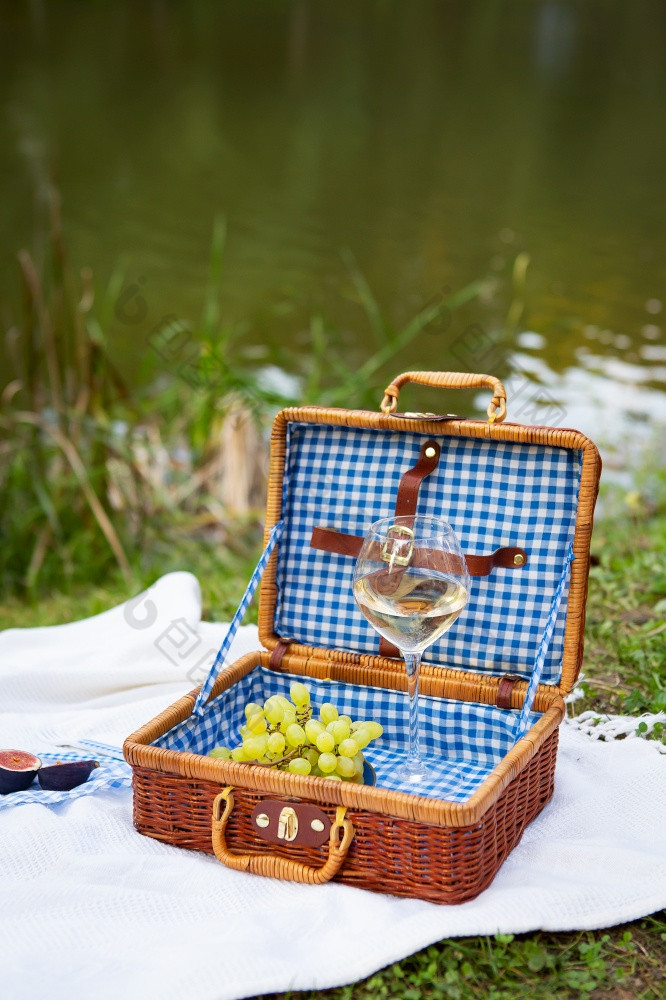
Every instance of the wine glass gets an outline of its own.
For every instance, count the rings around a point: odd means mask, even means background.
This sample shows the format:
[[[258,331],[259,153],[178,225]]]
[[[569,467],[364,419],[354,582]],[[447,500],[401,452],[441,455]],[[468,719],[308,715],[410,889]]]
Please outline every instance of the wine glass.
[[[440,517],[411,515],[385,518],[372,524],[367,532],[355,566],[353,592],[359,609],[376,630],[399,649],[406,665],[409,700],[409,748],[406,762],[394,772],[400,779],[411,784],[422,782],[429,774],[419,752],[418,704],[418,683],[421,657],[424,650],[448,630],[464,608],[468,600],[470,580],[465,559],[459,541],[450,524]]]

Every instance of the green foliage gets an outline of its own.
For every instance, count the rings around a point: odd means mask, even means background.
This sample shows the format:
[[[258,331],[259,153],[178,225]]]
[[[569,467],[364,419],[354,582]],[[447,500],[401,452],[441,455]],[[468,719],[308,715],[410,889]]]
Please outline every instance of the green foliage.
[[[602,932],[520,935],[500,934],[490,937],[447,939],[387,968],[359,983],[331,990],[273,995],[273,1000],[317,1000],[322,997],[331,1000],[426,1000],[430,998],[458,1000],[517,1000],[563,1000],[575,997],[596,999],[606,996],[636,1000],[657,1000],[661,995],[661,974],[666,953],[666,921],[658,915],[630,925]]]
[[[428,304],[399,329],[395,329],[382,310],[364,276],[350,254],[344,255],[357,296],[374,339],[375,349],[360,367],[352,369],[345,361],[345,353],[339,335],[319,317],[314,317],[310,329],[313,350],[305,359],[305,392],[301,402],[332,406],[350,406],[375,410],[381,397],[381,387],[377,381],[378,373],[397,355],[406,348],[429,326],[450,315],[482,292],[488,283],[483,280],[473,281],[455,293],[441,297]]]
[[[210,478],[196,475],[209,458],[211,435],[217,433],[226,408],[238,398],[262,412],[277,401],[274,394],[258,389],[254,372],[231,368],[225,355],[233,333],[220,323],[213,289],[204,303],[198,364],[201,387],[188,392],[175,378],[132,399],[110,357],[102,327],[109,322],[123,279],[115,274],[97,308],[91,274],[85,270],[76,278],[67,263],[61,230],[57,195],[53,192],[47,258],[40,269],[26,250],[18,255],[23,296],[23,312],[7,333],[12,369],[9,383],[3,387],[0,421],[0,520],[3,526],[3,544],[0,548],[0,593],[19,595],[31,601],[52,589],[62,592],[83,585],[94,586],[118,571],[127,585],[142,577],[146,553],[161,547],[168,550],[171,537],[186,528],[194,540],[216,523],[218,541],[227,535],[218,506],[209,501]],[[218,280],[224,242],[224,229],[216,226],[211,261],[211,284]],[[206,381],[207,366],[222,374],[222,386]]]
[[[112,428],[116,402],[128,407],[125,388],[107,354],[100,330],[87,324],[94,297],[90,273],[84,270],[75,282],[67,269],[56,196],[53,197],[49,259],[42,274],[26,250],[18,255],[23,294],[23,310],[19,321],[10,329],[7,339],[13,362],[14,378],[3,388],[0,424],[0,519],[4,526],[0,563],[0,588],[6,591],[31,590],[41,573],[51,586],[67,578],[82,579],[92,564],[104,572],[114,560],[127,579],[131,575],[123,541],[112,520],[109,501],[110,481],[108,458],[120,449]]]
[[[584,669],[586,699],[576,703],[576,710],[590,709],[633,714],[666,711],[666,487],[661,494],[654,494],[658,502],[652,509],[639,509],[627,516],[626,508],[621,517],[611,501],[607,515],[597,528],[593,538],[593,549],[599,553],[599,564],[591,569],[589,591]],[[664,738],[660,730],[651,734],[656,738]]]
[[[233,530],[222,540],[184,526],[168,534],[150,537],[143,552],[133,565],[131,581],[127,582],[118,569],[109,572],[103,583],[77,583],[47,595],[9,596],[0,603],[0,627],[31,627],[81,619],[97,614],[150,586],[157,578],[171,571],[190,571],[198,577],[203,589],[203,618],[210,620],[229,621],[233,615],[261,551],[263,533],[255,520],[235,521]],[[256,622],[257,610],[254,604],[247,612],[245,622]]]
[[[57,194],[52,195],[48,259],[40,269],[25,250],[18,254],[24,301],[23,313],[7,334],[14,371],[2,393],[0,424],[0,513],[4,540],[0,552],[0,594],[15,594],[32,601],[40,594],[97,584],[118,570],[127,583],[141,578],[146,552],[157,545],[167,547],[174,532],[189,531],[192,539],[213,533],[219,541],[235,531],[220,483],[223,426],[230,414],[247,414],[256,422],[257,467],[267,464],[266,428],[277,407],[298,403],[376,407],[381,396],[381,369],[429,325],[476,296],[484,285],[476,281],[455,294],[427,306],[399,330],[393,329],[352,259],[347,259],[352,281],[376,343],[376,350],[358,370],[347,363],[341,335],[316,314],[310,324],[311,347],[305,351],[283,351],[274,361],[295,375],[292,394],[273,386],[265,368],[248,363],[240,343],[244,328],[225,321],[219,301],[226,235],[224,223],[219,219],[214,228],[208,285],[199,325],[192,334],[176,319],[158,331],[167,346],[184,337],[188,345],[187,365],[175,349],[181,369],[165,375],[141,392],[131,395],[112,362],[104,334],[122,294],[122,274],[115,273],[98,305],[89,270],[75,277],[68,266],[62,237]],[[263,503],[254,503],[250,486],[246,505],[257,521],[263,517]]]

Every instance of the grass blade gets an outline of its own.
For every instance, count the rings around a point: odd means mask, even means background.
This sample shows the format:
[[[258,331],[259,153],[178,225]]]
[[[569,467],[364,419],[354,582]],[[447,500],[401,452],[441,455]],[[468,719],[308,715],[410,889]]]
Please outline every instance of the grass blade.
[[[381,308],[374,296],[367,280],[358,266],[354,257],[350,250],[346,249],[342,251],[342,257],[347,267],[363,308],[374,334],[377,343],[382,344],[391,339],[389,326],[382,314]]]
[[[18,422],[22,422],[38,427],[49,435],[59,447],[70,466],[79,484],[93,515],[97,522],[111,549],[122,572],[128,582],[131,578],[130,566],[119,538],[91,483],[83,462],[73,444],[55,425],[49,426],[37,415],[22,411],[14,414],[14,419]]]

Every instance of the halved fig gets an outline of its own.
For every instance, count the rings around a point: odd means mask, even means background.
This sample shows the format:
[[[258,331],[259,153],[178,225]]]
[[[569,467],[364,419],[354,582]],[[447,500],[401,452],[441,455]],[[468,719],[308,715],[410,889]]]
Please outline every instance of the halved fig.
[[[40,759],[34,755],[25,751],[8,749],[10,750],[0,750],[0,794],[8,794],[12,792],[24,790],[29,787],[41,765]]]
[[[93,770],[99,766],[99,762],[95,760],[58,763],[41,768],[38,775],[39,783],[43,790],[68,791],[85,782]]]

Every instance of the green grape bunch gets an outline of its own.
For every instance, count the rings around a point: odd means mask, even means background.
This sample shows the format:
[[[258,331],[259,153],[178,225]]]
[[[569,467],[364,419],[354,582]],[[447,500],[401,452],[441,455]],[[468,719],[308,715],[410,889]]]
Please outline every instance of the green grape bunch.
[[[364,758],[363,751],[373,740],[381,737],[384,728],[376,721],[353,721],[349,715],[340,715],[335,705],[328,702],[321,705],[317,719],[314,715],[309,690],[302,682],[292,682],[290,689],[291,700],[281,695],[270,696],[262,705],[250,701],[244,708],[245,723],[240,727],[241,744],[231,749],[221,746],[210,751],[209,757],[263,765],[301,775],[313,775],[335,780],[363,783]]]

